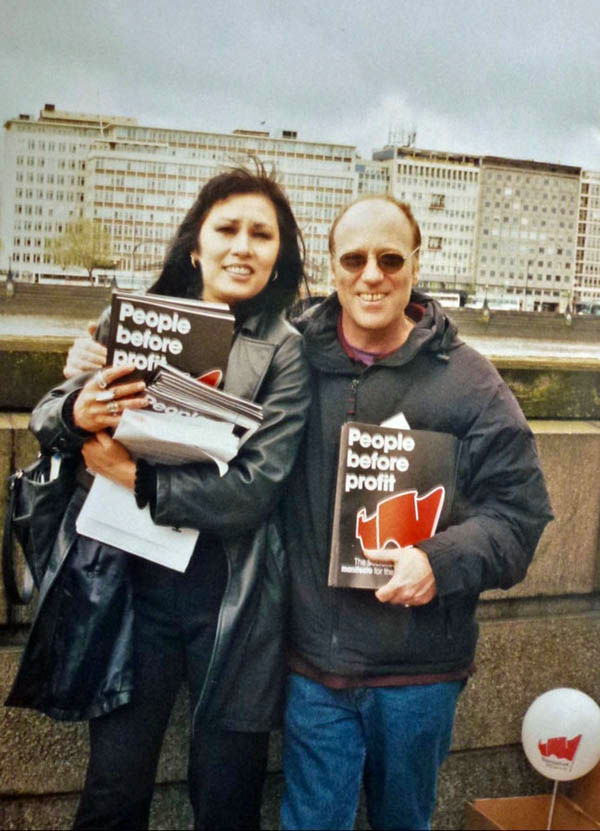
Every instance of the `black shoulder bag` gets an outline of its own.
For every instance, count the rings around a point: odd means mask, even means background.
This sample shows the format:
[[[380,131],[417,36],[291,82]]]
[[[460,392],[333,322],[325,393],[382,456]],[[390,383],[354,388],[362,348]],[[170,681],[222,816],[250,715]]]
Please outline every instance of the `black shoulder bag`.
[[[7,598],[12,605],[26,605],[31,599],[34,587],[39,588],[44,574],[67,506],[76,484],[73,458],[41,454],[31,465],[8,476],[8,497],[5,512],[2,548],[2,569],[4,585]],[[22,585],[18,582],[15,568],[14,539],[20,544],[25,558]]]

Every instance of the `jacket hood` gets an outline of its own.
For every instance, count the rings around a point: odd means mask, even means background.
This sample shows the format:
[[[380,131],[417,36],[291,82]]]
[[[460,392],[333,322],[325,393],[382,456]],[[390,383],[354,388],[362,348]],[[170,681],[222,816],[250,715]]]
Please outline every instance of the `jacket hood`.
[[[462,345],[463,341],[458,337],[456,325],[437,302],[427,295],[413,290],[409,303],[418,305],[424,310],[421,320],[416,323],[407,340],[398,350],[378,362],[385,365],[401,365],[411,360],[420,352],[430,352],[440,360],[447,361],[449,357],[448,353]],[[352,361],[335,347],[338,343],[337,332],[337,323],[341,307],[336,292],[311,308],[293,323],[304,335],[305,353],[310,363],[319,368],[341,371],[348,370],[353,366]]]

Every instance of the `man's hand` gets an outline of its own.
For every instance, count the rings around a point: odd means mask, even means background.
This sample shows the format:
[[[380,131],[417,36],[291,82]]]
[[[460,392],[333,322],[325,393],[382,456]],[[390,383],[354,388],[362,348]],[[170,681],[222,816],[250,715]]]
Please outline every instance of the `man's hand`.
[[[380,602],[409,606],[427,604],[434,598],[437,592],[435,578],[426,553],[418,548],[411,546],[405,548],[365,551],[365,557],[374,563],[394,564],[394,576],[374,594]]]
[[[70,348],[67,357],[67,361],[63,369],[63,375],[68,379],[86,371],[100,369],[106,364],[107,351],[105,347],[92,338],[96,330],[96,323],[90,320],[87,325],[88,336],[83,336],[76,339]]]
[[[92,438],[86,441],[82,447],[82,453],[87,469],[92,473],[98,473],[131,490],[134,490],[136,466],[129,453],[121,443],[115,440],[106,432],[100,431]]]

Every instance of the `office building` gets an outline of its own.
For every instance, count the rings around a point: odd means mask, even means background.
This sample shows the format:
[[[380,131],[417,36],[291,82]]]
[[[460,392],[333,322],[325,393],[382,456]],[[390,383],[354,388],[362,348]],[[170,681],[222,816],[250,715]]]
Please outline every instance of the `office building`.
[[[156,276],[171,238],[202,184],[228,164],[247,164],[256,156],[270,169],[273,165],[296,214],[305,238],[309,279],[317,294],[329,291],[328,229],[337,212],[357,195],[387,193],[410,204],[421,228],[420,285],[428,291],[463,291],[480,302],[488,301],[514,308],[563,311],[569,306],[587,308],[600,303],[600,173],[565,165],[419,149],[413,146],[414,133],[402,144],[388,144],[367,160],[360,159],[353,144],[302,141],[294,130],[236,130],[228,134],[145,126],[131,118],[60,111],[48,103],[36,119],[25,113],[5,123],[3,174],[0,186],[0,272],[23,280],[86,279],[85,270],[54,265],[46,241],[62,234],[67,224],[82,217],[99,222],[109,236],[114,269],[97,269],[96,280],[116,279],[120,286],[146,288]]]
[[[576,251],[574,300],[576,307],[584,311],[600,313],[600,172],[595,172],[583,170],[581,176],[581,184],[577,233],[577,246]]]
[[[276,172],[288,195],[305,238],[308,272],[314,287],[324,291],[328,283],[327,233],[334,215],[356,194],[355,149],[352,145],[299,141],[296,131],[282,130],[272,137],[268,132],[238,130],[228,134],[138,126],[136,119],[56,111],[55,105],[46,105],[36,120],[25,114],[4,123],[4,174],[2,184],[0,226],[2,245],[0,267],[23,279],[65,278],[65,274],[85,276],[81,268],[63,270],[52,263],[44,242],[62,233],[67,223],[82,217],[100,221],[110,236],[115,265],[113,273],[120,285],[147,285],[159,267],[167,245],[202,184],[225,165],[248,164],[255,155]]]
[[[526,310],[564,311],[572,303],[575,275],[575,254],[580,168],[563,165],[485,156],[481,162],[476,265],[478,287],[490,300],[502,297],[513,298],[517,307]]]
[[[389,145],[373,153],[373,159],[378,161],[387,172],[388,190],[395,198],[409,203],[420,226],[422,234],[422,245],[420,255],[420,282],[424,289],[439,290],[456,290],[472,288],[475,283],[474,260],[479,180],[479,157],[393,145]]]

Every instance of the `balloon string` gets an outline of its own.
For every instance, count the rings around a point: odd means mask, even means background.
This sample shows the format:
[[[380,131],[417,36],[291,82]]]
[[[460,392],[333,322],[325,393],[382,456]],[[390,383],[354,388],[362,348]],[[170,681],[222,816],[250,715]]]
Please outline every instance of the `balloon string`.
[[[547,828],[547,831],[550,831],[552,824],[554,809],[558,786],[558,780],[555,780],[549,813]]]

